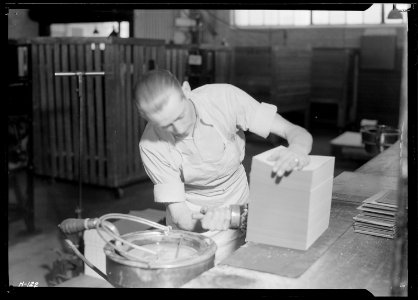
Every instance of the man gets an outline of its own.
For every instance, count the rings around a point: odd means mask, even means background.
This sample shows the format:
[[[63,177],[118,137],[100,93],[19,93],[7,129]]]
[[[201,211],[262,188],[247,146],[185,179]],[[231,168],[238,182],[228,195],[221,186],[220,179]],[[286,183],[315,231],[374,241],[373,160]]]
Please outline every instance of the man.
[[[210,84],[191,90],[190,85],[185,81],[181,87],[177,79],[167,70],[153,70],[143,76],[136,87],[135,94],[135,103],[141,116],[148,121],[139,145],[141,158],[147,173],[154,184],[154,197],[156,202],[166,203],[166,224],[182,230],[199,232],[214,239],[218,247],[215,263],[227,256],[244,242],[242,234],[239,230],[229,229],[230,221],[229,205],[247,203],[249,194],[247,177],[242,163],[245,153],[245,138],[244,131],[248,130],[265,138],[271,133],[287,139],[290,146],[274,153],[270,159],[275,160],[272,172],[279,177],[292,170],[302,168],[309,163],[309,155],[312,145],[312,136],[304,129],[291,123],[276,113],[276,106],[265,103],[260,103],[238,88],[228,84]]]

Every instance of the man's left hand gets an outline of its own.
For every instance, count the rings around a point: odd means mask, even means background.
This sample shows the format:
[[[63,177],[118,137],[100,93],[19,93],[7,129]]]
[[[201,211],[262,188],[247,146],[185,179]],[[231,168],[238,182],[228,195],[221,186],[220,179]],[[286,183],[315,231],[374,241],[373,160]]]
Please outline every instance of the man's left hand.
[[[280,147],[267,159],[275,162],[272,169],[273,175],[279,177],[283,176],[286,172],[290,172],[294,170],[300,170],[304,167],[309,164],[310,160],[309,155],[304,154],[302,151],[297,149],[297,147],[290,147],[288,148],[284,147]]]

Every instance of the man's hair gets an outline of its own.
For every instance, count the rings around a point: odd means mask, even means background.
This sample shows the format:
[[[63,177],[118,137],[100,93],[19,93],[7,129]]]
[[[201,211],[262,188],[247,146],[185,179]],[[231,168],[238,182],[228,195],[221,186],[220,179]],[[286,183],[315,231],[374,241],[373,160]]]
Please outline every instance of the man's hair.
[[[181,85],[175,76],[170,72],[166,70],[160,69],[156,69],[148,72],[141,76],[135,88],[135,93],[134,102],[138,110],[143,113],[143,109],[144,105],[146,106],[148,111],[153,112],[159,111],[165,104],[167,98],[171,92],[176,91],[182,93]]]

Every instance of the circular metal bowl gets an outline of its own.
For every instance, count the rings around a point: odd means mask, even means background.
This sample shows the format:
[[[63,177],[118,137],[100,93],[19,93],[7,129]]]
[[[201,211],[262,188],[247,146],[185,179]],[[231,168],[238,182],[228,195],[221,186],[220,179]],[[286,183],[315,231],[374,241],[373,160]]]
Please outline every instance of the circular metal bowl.
[[[399,138],[400,133],[398,129],[389,126],[383,125],[370,125],[368,126],[364,126],[361,130],[362,143],[363,143],[367,152],[374,154],[376,154],[386,149],[396,142]]]
[[[165,287],[172,288],[179,287],[214,266],[214,260],[217,247],[213,240],[200,234],[196,233],[179,230],[171,230],[166,234],[160,230],[150,230],[146,231],[131,233],[121,236],[125,240],[141,246],[158,244],[165,245],[177,246],[181,239],[181,245],[191,248],[195,250],[192,255],[175,259],[175,253],[173,253],[173,259],[168,261],[166,260],[159,261],[147,260],[142,261],[129,259],[122,255],[110,245],[111,241],[105,245],[104,250],[106,257],[106,271],[109,281],[114,285],[118,287],[133,287],[160,288]],[[122,246],[123,251],[129,251],[130,246]]]

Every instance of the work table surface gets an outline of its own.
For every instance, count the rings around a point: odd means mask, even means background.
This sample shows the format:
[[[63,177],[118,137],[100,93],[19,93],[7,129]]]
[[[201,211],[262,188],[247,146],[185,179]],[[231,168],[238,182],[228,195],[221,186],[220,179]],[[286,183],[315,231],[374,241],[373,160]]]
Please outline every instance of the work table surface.
[[[354,232],[353,226],[349,226],[345,232],[298,278],[291,278],[268,273],[220,264],[205,272],[181,287],[186,288],[270,289],[364,289],[376,296],[390,296],[393,240]],[[356,208],[366,198],[377,192],[382,188],[397,189],[397,180],[399,168],[399,143],[396,143],[382,153],[372,159],[354,172],[344,172],[334,178],[333,191],[333,197],[331,210],[337,206],[342,212],[340,217],[349,222],[357,213]],[[112,287],[106,281],[83,275],[59,285],[63,287]]]
[[[355,233],[351,225],[307,271],[297,278],[292,278],[220,264],[202,274],[182,287],[189,288],[240,288],[261,289],[265,288],[272,289],[365,289],[377,296],[390,296],[390,286],[393,240],[364,234]],[[358,206],[365,197],[370,196],[381,187],[397,189],[397,179],[399,168],[399,143],[397,143],[372,159],[354,172],[345,172],[334,178],[333,201],[333,207],[338,202],[339,207],[346,206],[348,214],[343,218],[353,218],[357,213],[354,208]],[[361,178],[366,184],[353,186],[356,178]]]

